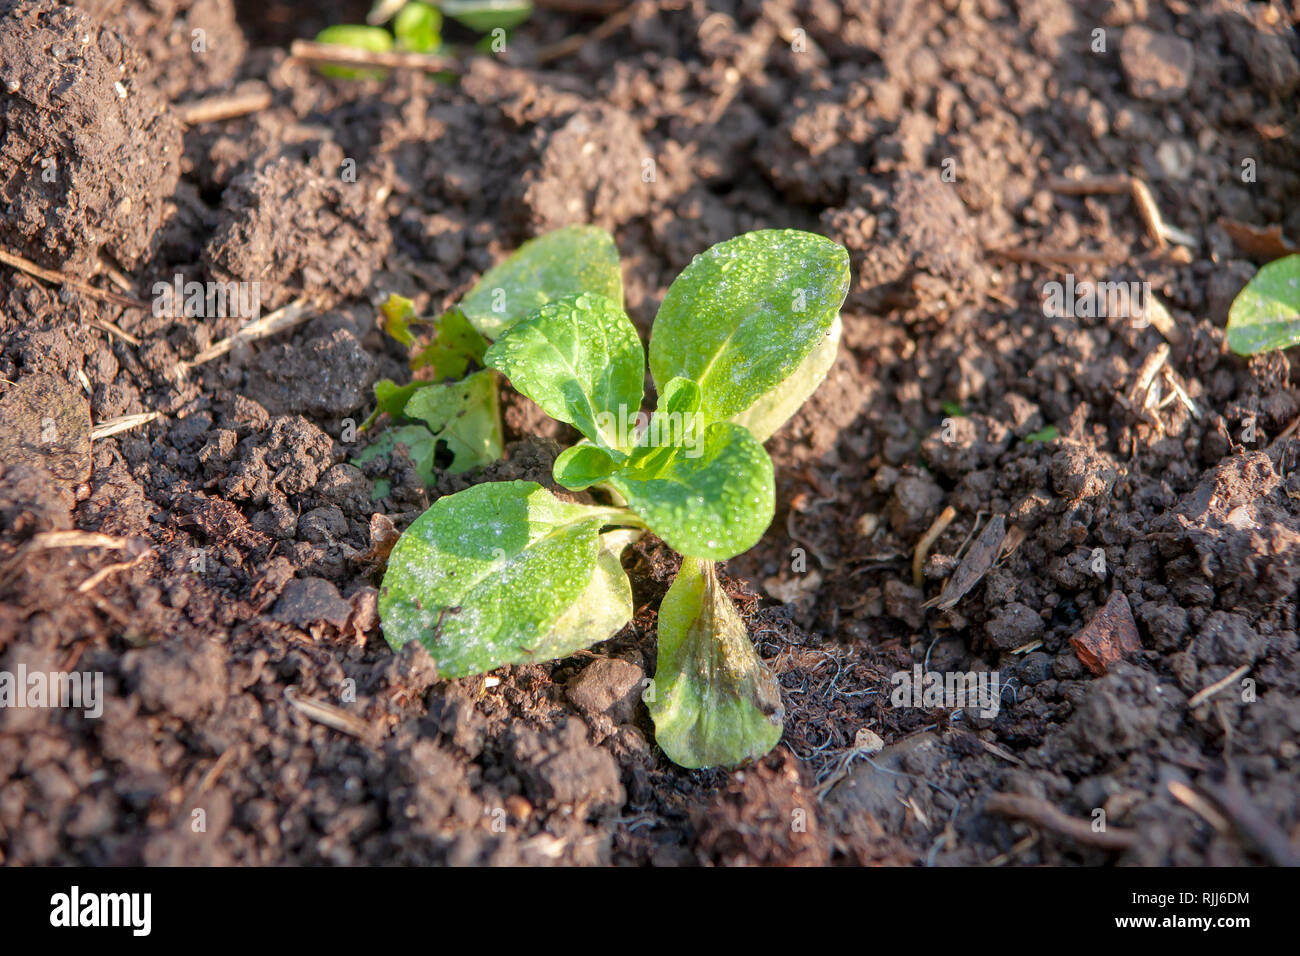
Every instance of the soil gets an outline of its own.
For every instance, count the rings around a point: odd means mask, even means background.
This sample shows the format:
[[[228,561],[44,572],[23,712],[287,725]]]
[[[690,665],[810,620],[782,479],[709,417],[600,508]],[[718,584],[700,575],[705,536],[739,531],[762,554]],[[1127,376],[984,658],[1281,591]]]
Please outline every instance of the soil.
[[[1227,305],[1258,263],[1234,243],[1221,218],[1300,235],[1295,7],[1233,0],[933,0],[633,0],[627,25],[538,67],[539,52],[601,19],[542,8],[498,55],[476,55],[454,81],[399,71],[382,80],[336,80],[285,57],[289,39],[364,17],[368,2],[0,0],[0,246],[108,289],[120,274],[138,297],[174,278],[259,282],[264,310],[309,296],[307,322],[179,373],[176,367],[240,328],[244,318],[153,315],[0,267],[0,669],[102,671],[105,710],[0,709],[0,861],[9,864],[1238,864],[1287,862],[1300,844],[1299,438],[1300,390],[1286,353],[1243,360],[1223,348]],[[638,687],[655,668],[655,612],[678,560],[652,538],[627,553],[638,614],[616,638],[567,659],[444,682],[422,649],[388,650],[375,613],[377,573],[393,537],[439,495],[499,477],[546,480],[563,432],[507,396],[508,458],[426,489],[401,452],[359,468],[348,462],[377,377],[406,377],[403,350],[377,330],[374,303],[395,291],[436,312],[530,235],[575,221],[610,227],[624,257],[629,310],[645,332],[670,279],[705,246],[754,227],[820,230],[851,250],[854,271],[841,354],[825,385],[769,446],[777,467],[778,515],[763,542],[723,574],[785,696],[786,735],[770,756],[738,771],[683,771],[658,752]],[[1171,337],[1129,318],[1049,316],[1043,284],[1077,278],[1148,282],[1175,321]],[[892,706],[890,675],[920,665],[935,672],[998,671],[1000,709]],[[1154,242],[1130,195],[1052,190],[1051,178],[1136,174],[1189,244]],[[997,793],[1036,799],[1122,839],[1105,847],[994,812]],[[271,106],[245,117],[184,127],[185,104],[253,81],[269,84]],[[1167,345],[1157,404],[1133,389],[1146,361]],[[1118,657],[1096,675],[1077,651],[1103,630]],[[44,531],[115,535],[120,546],[52,546]],[[88,427],[142,412],[154,420],[93,441]],[[915,549],[947,507],[953,515],[913,577]],[[1084,631],[1118,591],[1121,611]]]

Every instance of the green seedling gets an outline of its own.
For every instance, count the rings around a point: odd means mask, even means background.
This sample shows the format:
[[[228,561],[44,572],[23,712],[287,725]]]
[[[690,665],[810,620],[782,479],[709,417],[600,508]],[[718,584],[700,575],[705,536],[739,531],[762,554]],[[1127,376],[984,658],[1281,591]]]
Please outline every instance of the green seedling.
[[[389,452],[402,443],[427,486],[432,484],[440,455],[452,474],[494,461],[501,454],[502,430],[497,399],[497,375],[484,362],[489,343],[538,308],[564,296],[589,291],[622,302],[622,281],[617,249],[608,233],[596,227],[566,227],[525,243],[515,254],[485,274],[457,305],[435,318],[419,317],[411,300],[392,294],[381,308],[383,327],[388,334],[411,349],[410,368],[425,379],[402,386],[386,378],[375,385],[376,409],[362,427],[368,431],[383,414],[396,425],[353,460],[359,464]],[[388,481],[378,481],[373,492],[377,500],[388,494]],[[418,330],[432,330],[432,338],[424,344],[415,339]]]
[[[1234,300],[1230,308],[1226,334],[1227,344],[1234,353],[1245,356],[1287,348],[1300,344],[1300,255],[1289,255],[1268,264],[1261,268]]]
[[[761,444],[799,408],[825,377],[838,349],[841,307],[850,281],[847,251],[824,237],[793,230],[763,230],[717,244],[698,256],[671,285],[653,323],[648,364],[659,393],[653,414],[642,412],[647,354],[623,304],[617,259],[608,260],[612,241],[597,229],[579,229],[548,235],[495,269],[454,309],[490,346],[482,353],[483,375],[501,375],[554,418],[572,425],[584,438],[557,458],[552,477],[571,492],[588,492],[589,504],[560,497],[533,481],[488,482],[439,499],[405,531],[391,553],[379,600],[384,635],[394,650],[414,640],[426,646],[444,678],[459,678],[507,665],[556,659],[611,637],[633,618],[631,587],[620,558],[625,547],[649,530],[683,556],[682,566],[660,607],[658,671],[644,696],[664,752],[682,767],[735,766],[767,753],[782,735],[783,710],[776,681],[754,651],[741,616],[719,583],[715,564],[752,548],[770,524],[774,510],[774,466]],[[379,399],[410,419],[419,388],[405,396],[396,385]],[[553,259],[558,249],[592,253]]]
[[[479,33],[491,34],[498,30],[509,30],[526,20],[532,13],[532,0],[442,0],[436,4],[417,0],[378,0],[367,16],[367,25],[334,25],[320,32],[315,40],[320,43],[351,47],[378,53],[395,51],[431,54],[442,49],[442,28],[444,15]],[[326,75],[343,78],[384,78],[385,70],[325,65],[319,68]],[[391,21],[391,32],[383,26]]]

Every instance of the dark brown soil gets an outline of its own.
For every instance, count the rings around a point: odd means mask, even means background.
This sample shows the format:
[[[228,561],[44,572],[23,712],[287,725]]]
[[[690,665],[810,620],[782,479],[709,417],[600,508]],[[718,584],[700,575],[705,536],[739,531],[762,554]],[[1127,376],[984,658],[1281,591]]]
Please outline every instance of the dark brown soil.
[[[1300,843],[1300,679],[1296,594],[1300,578],[1300,394],[1286,354],[1240,360],[1222,346],[1227,305],[1254,267],[1220,224],[1221,217],[1300,235],[1295,7],[1233,0],[944,0],[636,0],[626,26],[538,69],[538,52],[600,19],[543,10],[513,35],[506,54],[474,57],[456,83],[403,72],[382,81],[334,81],[285,58],[284,44],[332,22],[359,21],[370,3],[0,0],[0,246],[107,288],[119,268],[140,297],[173,278],[260,282],[264,310],[312,296],[308,322],[178,374],[176,366],[241,327],[242,317],[174,318],[122,307],[0,266],[0,669],[102,671],[107,698],[98,720],[64,709],[0,709],[0,863],[1097,864],[1216,865],[1286,861]],[[684,772],[659,753],[637,688],[655,668],[655,611],[677,559],[653,540],[628,552],[638,616],[617,638],[572,658],[448,683],[414,646],[393,655],[379,634],[374,587],[386,544],[434,498],[485,479],[547,476],[560,433],[525,403],[508,399],[509,459],[426,489],[401,453],[362,469],[347,463],[376,378],[405,376],[403,351],[377,331],[373,304],[392,290],[438,311],[528,236],[575,221],[612,228],[625,260],[629,307],[645,331],[671,277],[706,245],[759,226],[823,231],[852,251],[855,282],[844,310],[845,347],[825,386],[770,446],[778,470],[778,516],[761,545],[728,565],[728,582],[785,694],[786,736],[772,755],[741,771]],[[1081,280],[1147,281],[1174,316],[1173,341],[1131,319],[1047,316],[1042,288],[1073,270]],[[999,712],[892,706],[889,676],[918,664],[939,672],[998,670],[1004,682]],[[1126,596],[1142,651],[1096,677],[1070,644],[1118,589]],[[1049,179],[1079,173],[1140,175],[1166,219],[1194,241],[1157,248],[1128,194],[1053,192]],[[1128,838],[1118,851],[985,811],[994,793],[1020,794]],[[255,79],[270,84],[272,106],[243,118],[182,128],[180,106]],[[993,520],[993,565],[954,600],[927,607],[966,557],[983,555]],[[1160,394],[1189,397],[1151,408],[1132,390],[1147,358],[1169,343]],[[41,532],[76,530],[120,537],[121,547],[51,546]],[[947,506],[955,513],[913,581],[913,552]],[[149,411],[156,420],[91,442],[86,426]],[[1226,688],[1190,707],[1194,694],[1232,675]],[[393,488],[371,501],[381,471]]]

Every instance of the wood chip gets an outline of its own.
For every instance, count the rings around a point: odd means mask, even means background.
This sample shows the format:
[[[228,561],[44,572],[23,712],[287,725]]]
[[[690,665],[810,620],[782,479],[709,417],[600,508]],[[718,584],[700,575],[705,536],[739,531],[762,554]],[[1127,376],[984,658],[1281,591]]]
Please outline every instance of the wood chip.
[[[1281,225],[1262,228],[1221,216],[1217,223],[1241,251],[1251,258],[1271,260],[1300,252],[1300,247],[1285,239]]]
[[[1069,640],[1081,662],[1095,675],[1104,675],[1113,664],[1143,650],[1128,599],[1122,590],[1116,590],[1106,604],[1085,627]]]
[[[927,607],[932,606],[944,611],[951,609],[993,568],[1000,554],[1007,535],[1005,517],[999,513],[993,517],[970,548],[955,571],[947,580],[939,596],[926,603]]]

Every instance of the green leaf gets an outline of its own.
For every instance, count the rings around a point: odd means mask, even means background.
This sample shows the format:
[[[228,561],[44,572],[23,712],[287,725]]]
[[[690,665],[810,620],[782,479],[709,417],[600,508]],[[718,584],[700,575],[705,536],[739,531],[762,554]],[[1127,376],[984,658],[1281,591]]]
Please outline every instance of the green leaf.
[[[368,429],[380,415],[386,413],[395,419],[401,416],[409,397],[427,383],[415,382],[400,386],[390,379],[380,379],[373,387],[377,403],[375,409],[362,425],[361,430]]]
[[[623,305],[622,279],[616,245],[607,231],[594,226],[571,226],[554,231],[524,243],[513,255],[487,272],[461,302],[459,307],[472,325],[487,339],[494,339],[546,303],[567,295],[585,292],[601,294]]]
[[[732,417],[731,421],[746,427],[760,442],[764,441],[788,421],[823,382],[836,357],[842,331],[842,321],[837,313],[828,332],[793,372],[777,385],[763,394],[753,405]]]
[[[605,450],[584,440],[562,452],[557,458],[553,466],[553,477],[558,483],[571,490],[579,491],[606,480],[619,467],[619,463]]]
[[[784,711],[777,680],[756,654],[742,618],[719,583],[713,563],[688,557],[662,602],[658,618],[658,666],[647,702],[659,746],[674,763],[693,769],[718,766],[733,767],[761,757],[774,747],[782,735]]]
[[[1029,434],[1024,437],[1023,441],[1027,443],[1035,443],[1037,442],[1048,443],[1055,440],[1059,437],[1059,432],[1056,426],[1052,425],[1048,425],[1042,429]]]
[[[503,445],[496,382],[492,372],[485,370],[473,374],[458,382],[426,385],[414,393],[407,402],[403,413],[406,417],[423,421],[438,440],[443,440],[454,458],[446,470],[452,474],[459,474],[473,467],[490,463],[500,457]]]
[[[380,27],[359,25],[334,25],[326,28],[318,33],[316,42],[324,44],[343,46],[381,53],[392,51],[394,44],[393,36],[386,30]],[[329,65],[323,65],[319,67],[321,74],[333,77],[353,79],[364,78],[382,79],[388,71]]]
[[[667,463],[681,448],[690,445],[692,450],[697,450],[702,429],[699,412],[703,400],[699,386],[687,379],[679,377],[671,380],[661,391],[654,414],[637,439],[637,446],[629,462],[629,468],[647,471],[655,471]]]
[[[377,457],[391,453],[399,443],[404,445],[422,480],[427,485],[432,485],[434,480],[433,464],[438,439],[423,425],[407,425],[386,430],[351,460],[355,464],[361,464]],[[385,482],[382,490],[377,480],[373,496],[375,501],[387,495],[389,483]]]
[[[414,371],[427,366],[432,368],[436,379],[458,378],[464,375],[471,362],[482,364],[488,343],[469,323],[459,309],[452,309],[442,315],[434,322],[435,338],[410,359],[410,366]]]
[[[441,4],[444,13],[476,32],[485,33],[497,28],[510,29],[527,20],[533,9],[532,0],[444,0]]]
[[[711,424],[696,441],[676,450],[664,462],[658,459],[615,473],[609,482],[626,500],[630,508],[644,520],[648,527],[681,554],[722,561],[748,549],[758,541],[771,522],[774,511],[774,474],[771,460],[759,442],[744,427],[724,422]]]
[[[631,592],[616,556],[627,536],[601,536],[601,527],[618,521],[617,510],[562,502],[535,482],[487,482],[438,500],[406,530],[393,549],[382,584],[379,607],[384,636],[394,651],[410,640],[420,640],[435,660],[441,677],[454,678],[484,672],[503,665],[554,659],[611,636],[631,617]]]
[[[1228,346],[1235,354],[1246,356],[1290,347],[1300,343],[1300,254],[1283,257],[1262,267],[1234,300],[1230,308],[1226,336]]]
[[[426,3],[414,0],[405,4],[397,14],[393,24],[393,31],[398,49],[420,53],[429,53],[435,51],[441,44],[440,30],[442,23],[442,15],[438,9]]]
[[[409,328],[410,324],[419,320],[412,300],[392,293],[380,307],[383,318],[383,327],[386,333],[407,347],[414,345],[415,339]]]
[[[484,362],[506,376],[514,388],[533,400],[553,418],[574,425],[586,438],[610,450],[621,450],[632,443],[626,440],[626,421],[639,410],[644,390],[645,360],[643,346],[633,325],[618,303],[594,292],[562,297],[543,306],[528,319],[511,327],[487,351]]]
[[[744,411],[789,376],[828,334],[849,287],[849,261],[846,249],[824,237],[796,230],[760,230],[716,244],[695,258],[671,285],[655,319],[650,346],[650,365],[656,383],[681,376],[697,382],[702,390],[705,421],[725,420]]]

